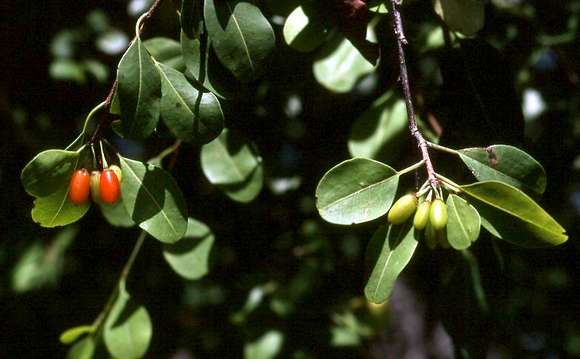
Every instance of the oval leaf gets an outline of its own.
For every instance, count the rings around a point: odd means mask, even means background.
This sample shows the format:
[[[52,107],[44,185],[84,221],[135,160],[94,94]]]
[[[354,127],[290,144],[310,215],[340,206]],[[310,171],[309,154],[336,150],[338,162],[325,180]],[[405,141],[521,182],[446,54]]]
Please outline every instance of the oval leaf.
[[[151,56],[157,61],[178,71],[185,71],[185,66],[182,54],[181,44],[174,39],[162,37],[156,37],[143,41],[143,44]]]
[[[435,0],[434,5],[435,11],[453,31],[457,31],[467,36],[471,36],[474,35],[483,27],[485,18],[485,3],[481,0]]]
[[[36,197],[43,197],[51,194],[65,186],[69,183],[71,173],[76,169],[79,159],[79,152],[53,149],[41,152],[24,167],[21,174],[21,181],[27,193]]]
[[[90,359],[94,358],[95,350],[96,349],[95,340],[92,336],[84,338],[73,345],[67,354],[66,359]]]
[[[218,188],[224,192],[229,198],[237,202],[244,203],[249,203],[257,197],[261,191],[264,182],[263,167],[261,162],[244,182],[226,185],[218,185]]]
[[[120,289],[119,294],[107,316],[104,326],[103,333],[103,339],[108,350],[113,357],[127,359],[144,357],[150,343],[152,335],[152,326],[150,316],[145,308],[136,304],[124,289]]]
[[[187,80],[183,74],[178,71],[160,63],[156,63],[162,82],[161,116],[167,126],[177,138],[187,141],[194,141],[200,143],[206,143],[212,140],[219,135],[223,128],[223,115],[219,101],[214,94],[209,92],[205,93],[198,92]]]
[[[65,331],[60,335],[59,339],[61,343],[66,344],[70,344],[76,341],[82,336],[86,334],[93,333],[96,328],[91,325],[84,325],[80,326],[74,327]]]
[[[546,175],[543,166],[527,153],[515,147],[506,145],[495,145],[484,148],[468,148],[459,150],[459,156],[479,181],[494,180],[506,183],[523,190],[531,191],[538,194],[542,194],[545,190],[546,186]]]
[[[185,233],[187,225],[186,205],[181,191],[170,174],[156,166],[120,157],[120,162],[123,173],[123,180],[121,184],[123,203],[127,211],[135,223],[152,236],[162,242],[173,243],[179,240]]]
[[[190,38],[183,32],[181,32],[181,46],[186,67],[185,76],[196,84],[212,92],[218,97],[222,99],[232,97],[239,92],[239,83],[235,77],[220,63],[215,54],[211,49],[210,42],[206,33],[202,33],[199,39]]]
[[[38,223],[43,227],[52,228],[52,227],[63,226],[75,222],[84,216],[90,207],[90,200],[81,205],[74,205],[68,198],[69,189],[67,184],[59,190],[48,196],[35,199],[34,202],[34,207],[31,212],[33,220]]]
[[[374,102],[371,107],[362,114],[354,123],[349,136],[348,146],[351,156],[377,159],[385,162],[389,162],[399,157],[400,143],[406,139],[407,123],[407,115],[405,103],[400,99],[395,96],[393,91],[389,91]]]
[[[349,92],[360,78],[374,70],[374,66],[365,59],[356,48],[348,40],[343,38],[337,46],[336,43],[328,43],[322,50],[322,55],[314,62],[313,67],[314,76],[319,83],[331,91],[342,93]]]
[[[558,245],[563,243],[568,239],[564,228],[527,195],[511,185],[496,181],[487,181],[461,186],[462,190],[475,200],[470,201],[485,220],[483,224],[492,226],[499,237],[515,244],[527,247],[542,247]]]
[[[370,221],[387,213],[394,199],[397,190],[399,177],[396,171],[387,165],[373,160],[361,158],[355,158],[341,163],[329,170],[320,181],[316,189],[317,207],[320,214],[327,222],[346,225]]]
[[[222,64],[227,68],[239,79],[246,82],[256,79],[262,72],[266,64],[267,59],[275,47],[275,36],[271,26],[258,7],[244,1],[222,0],[218,1],[212,0],[206,0],[204,4],[204,13],[207,30],[217,55]]]
[[[261,159],[254,149],[252,145],[232,131],[225,129],[218,138],[203,146],[201,150],[201,163],[203,172],[210,182],[215,185],[227,185],[240,184],[246,181],[254,171],[261,161]]]
[[[481,224],[481,219],[477,210],[466,201],[455,194],[450,194],[446,200],[448,216],[447,231],[447,239],[452,248],[459,250],[467,248],[479,237],[479,235]]]
[[[164,245],[163,250],[163,254],[165,259],[176,273],[187,279],[193,280],[198,279],[206,275],[209,269],[208,265],[210,254],[214,241],[214,236],[209,227],[193,218],[189,218],[187,230],[185,236],[176,243],[169,245]]]
[[[321,22],[320,17],[313,16],[309,17],[304,11],[301,5],[293,10],[287,18],[284,24],[283,31],[284,40],[289,46],[298,51],[304,52],[308,52],[312,51],[322,44],[325,40],[328,32],[324,25]]]
[[[397,278],[409,262],[418,244],[414,234],[414,230],[410,222],[402,225],[397,225],[381,226],[374,235],[369,246],[374,248],[382,245],[369,279],[364,289],[366,298],[373,303],[379,304],[385,302],[390,296]]]
[[[98,203],[102,214],[109,224],[116,227],[126,227],[126,228],[134,226],[135,222],[132,220],[123,203],[123,196],[117,202],[111,205],[102,203]]]
[[[143,139],[149,136],[154,130],[157,124],[159,117],[159,101],[161,86],[159,75],[152,59],[139,38],[136,38],[123,56],[119,63],[117,75],[117,93],[121,119],[122,129],[124,137],[129,138]]]

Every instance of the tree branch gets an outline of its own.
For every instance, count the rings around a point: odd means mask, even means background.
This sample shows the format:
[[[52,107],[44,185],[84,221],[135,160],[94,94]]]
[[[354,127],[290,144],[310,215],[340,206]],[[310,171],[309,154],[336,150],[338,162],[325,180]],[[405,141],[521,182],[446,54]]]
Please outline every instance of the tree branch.
[[[427,142],[419,130],[416,121],[415,111],[413,105],[404,50],[404,47],[407,43],[404,33],[403,25],[399,8],[401,4],[401,0],[391,0],[393,23],[393,31],[397,41],[400,70],[400,79],[405,99],[410,131],[412,136],[415,137],[422,156],[427,173],[429,182],[434,186],[438,186],[438,181],[429,155]]]

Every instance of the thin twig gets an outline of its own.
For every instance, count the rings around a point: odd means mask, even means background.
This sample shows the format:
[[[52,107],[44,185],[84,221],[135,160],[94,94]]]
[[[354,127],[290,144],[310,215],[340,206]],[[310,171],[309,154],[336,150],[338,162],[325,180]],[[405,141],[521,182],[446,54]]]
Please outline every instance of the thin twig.
[[[403,25],[399,8],[401,4],[401,0],[391,0],[393,20],[393,30],[397,41],[400,70],[400,78],[406,104],[410,131],[412,136],[416,139],[423,158],[429,181],[434,186],[438,186],[438,181],[429,155],[427,142],[419,130],[417,125],[410,87],[404,49],[404,47],[407,43],[407,39],[405,38]]]

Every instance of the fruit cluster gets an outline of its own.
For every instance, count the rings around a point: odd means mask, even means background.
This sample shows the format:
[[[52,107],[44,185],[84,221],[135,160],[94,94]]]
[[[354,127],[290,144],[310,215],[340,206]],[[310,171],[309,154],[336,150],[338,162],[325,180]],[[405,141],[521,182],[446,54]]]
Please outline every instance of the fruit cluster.
[[[69,198],[72,203],[76,205],[81,205],[87,202],[90,194],[94,202],[101,202],[107,204],[115,204],[120,197],[121,193],[120,184],[122,177],[121,169],[117,165],[113,165],[101,171],[96,170],[89,173],[87,169],[83,168],[75,171],[72,176],[69,185]]]
[[[389,211],[388,216],[389,223],[396,225],[404,223],[414,214],[413,223],[415,229],[421,231],[425,230],[425,237],[430,248],[435,248],[438,243],[443,247],[448,247],[448,243],[446,239],[446,233],[445,229],[448,221],[447,208],[446,204],[440,198],[436,198],[431,202],[431,195],[429,195],[419,203],[419,199],[416,193],[411,193],[403,196],[395,202]]]

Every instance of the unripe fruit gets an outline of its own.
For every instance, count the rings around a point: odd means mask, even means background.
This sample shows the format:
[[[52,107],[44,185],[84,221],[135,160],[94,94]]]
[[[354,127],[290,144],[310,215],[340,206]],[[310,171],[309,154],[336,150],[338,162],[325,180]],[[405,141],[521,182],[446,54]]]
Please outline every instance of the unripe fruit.
[[[69,197],[72,203],[76,205],[80,205],[85,203],[88,199],[89,195],[90,183],[90,176],[88,171],[84,168],[78,170],[74,172],[71,178],[69,185]]]
[[[432,203],[429,216],[429,220],[435,230],[440,230],[444,229],[447,223],[448,219],[446,204],[440,199],[435,199]]]
[[[109,204],[113,204],[119,199],[120,195],[120,184],[117,176],[113,169],[105,169],[101,174],[99,184],[100,182],[99,189],[100,198],[103,203]]]
[[[408,194],[403,196],[398,200],[394,204],[391,208],[388,214],[388,219],[389,223],[397,225],[405,222],[415,211],[417,207],[417,198],[415,194]]]
[[[122,172],[121,168],[116,165],[113,165],[109,166],[109,169],[113,170],[117,176],[119,183],[122,182]]]
[[[90,191],[93,202],[98,203],[100,200],[100,189],[99,191],[101,172],[99,171],[93,171],[91,172],[90,181]]]
[[[437,236],[438,234],[430,223],[428,223],[425,230],[425,235],[426,243],[429,249],[433,250],[437,248],[438,242]]]
[[[430,201],[425,201],[420,204],[419,205],[416,212],[414,217],[414,221],[413,221],[415,229],[419,230],[423,230],[427,225],[429,218],[431,203]]]

